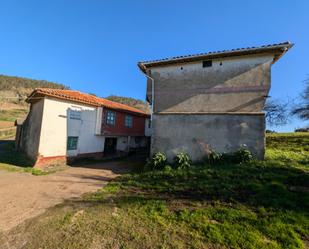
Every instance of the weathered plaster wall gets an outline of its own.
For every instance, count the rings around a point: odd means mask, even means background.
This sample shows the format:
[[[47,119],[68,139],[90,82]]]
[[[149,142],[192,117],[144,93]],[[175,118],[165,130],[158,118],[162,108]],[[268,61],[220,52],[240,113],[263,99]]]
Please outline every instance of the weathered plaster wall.
[[[59,156],[76,156],[79,154],[90,153],[103,152],[104,148],[104,137],[95,135],[96,131],[96,126],[97,108],[90,106],[70,102],[57,99],[57,100],[50,98],[45,98],[44,110],[42,124],[42,129],[39,150],[40,155],[44,157]],[[71,150],[67,151],[67,136],[79,136],[77,150]],[[81,111],[81,120],[70,119],[70,110]]]
[[[146,118],[148,119],[145,119],[145,136],[147,136],[147,137],[151,136],[151,122],[150,118]]]
[[[259,115],[201,115],[197,114],[187,115],[171,114],[165,115],[161,113],[153,116],[153,135],[151,149],[151,153],[160,152],[165,152],[169,160],[172,160],[175,155],[179,152],[187,152],[195,162],[201,160],[206,156],[209,149],[215,150],[217,152],[230,152],[239,149],[241,145],[246,145],[249,150],[258,158],[264,158],[264,135],[265,123],[263,114]]]
[[[189,63],[185,64],[171,65],[163,67],[158,67],[151,69],[151,77],[154,78],[154,90],[155,94],[154,103],[154,113],[161,112],[261,112],[265,101],[264,95],[267,95],[270,87],[270,67],[273,59],[273,55],[265,54],[263,55],[245,56],[215,60],[212,61],[212,66],[203,68],[202,61]],[[148,82],[148,96],[151,92],[150,85]]]
[[[22,127],[22,133],[20,139],[21,139],[20,144],[21,148],[27,155],[30,158],[34,161],[36,160],[37,155],[40,141],[40,137],[42,120],[44,104],[44,99],[41,100],[31,105],[30,111]]]
[[[127,152],[128,150],[128,137],[124,136],[126,137],[117,137],[117,143],[116,150],[118,151]]]

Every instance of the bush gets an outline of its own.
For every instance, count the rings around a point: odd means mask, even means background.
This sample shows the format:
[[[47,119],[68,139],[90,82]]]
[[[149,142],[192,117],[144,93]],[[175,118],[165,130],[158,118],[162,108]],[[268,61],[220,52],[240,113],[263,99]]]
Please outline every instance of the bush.
[[[224,156],[220,153],[214,152],[216,151],[212,151],[208,154],[207,161],[208,163],[212,165],[220,163],[222,160],[222,156]]]
[[[175,156],[174,161],[174,165],[176,169],[188,169],[191,165],[191,160],[188,154],[184,153],[179,153]]]
[[[147,160],[146,167],[146,169],[151,170],[163,170],[167,163],[167,159],[165,154],[160,152],[156,152],[150,160]]]
[[[233,156],[232,161],[235,163],[243,163],[251,161],[253,158],[252,154],[249,150],[244,148],[240,148],[240,149],[233,153],[232,156]]]
[[[242,147],[240,149],[232,153],[218,153],[214,151],[210,151],[212,152],[208,155],[208,157],[206,161],[210,164],[213,165],[221,163],[223,164],[230,163],[234,163],[236,164],[248,162],[252,160],[253,158],[252,154],[249,150]]]

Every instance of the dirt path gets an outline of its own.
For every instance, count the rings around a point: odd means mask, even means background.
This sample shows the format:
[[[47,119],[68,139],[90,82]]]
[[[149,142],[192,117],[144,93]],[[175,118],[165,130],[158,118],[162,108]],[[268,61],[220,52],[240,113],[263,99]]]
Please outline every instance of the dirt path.
[[[127,172],[134,162],[117,161],[119,162],[109,162],[94,164],[84,167],[72,167],[66,170],[49,175],[41,176],[35,176],[24,173],[9,172],[0,170],[0,232],[8,231],[27,219],[34,217],[42,213],[48,208],[60,203],[65,199],[78,197],[87,192],[92,192],[103,186],[110,180],[122,173]]]

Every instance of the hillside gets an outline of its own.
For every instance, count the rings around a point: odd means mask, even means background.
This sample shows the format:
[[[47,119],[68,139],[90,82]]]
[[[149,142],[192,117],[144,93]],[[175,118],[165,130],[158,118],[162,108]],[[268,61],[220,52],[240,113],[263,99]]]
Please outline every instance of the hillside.
[[[124,104],[134,107],[140,110],[144,111],[148,113],[150,113],[150,108],[149,104],[145,101],[128,97],[117,96],[115,95],[111,95],[107,97],[104,97],[109,100]]]
[[[35,80],[27,78],[11,76],[0,75],[0,92],[1,90],[0,98],[1,110],[14,109],[22,109],[27,108],[27,104],[24,101],[28,95],[32,92],[34,88],[44,87],[51,88],[68,89],[68,87],[62,84],[60,84],[43,80]]]
[[[69,89],[69,87],[59,83],[51,82],[44,80],[36,80],[27,78],[11,76],[0,75],[0,139],[9,137],[13,137],[15,133],[14,121],[18,118],[23,118],[27,116],[29,105],[24,101],[27,97],[35,88],[44,87],[48,88]],[[144,101],[131,98],[112,95],[107,97],[107,99],[134,107],[143,111],[150,112],[149,105]]]
[[[1,139],[14,136],[15,132],[14,121],[18,118],[23,118],[27,115],[28,111],[28,104],[24,101],[30,93],[36,88],[42,87],[53,88],[68,89],[66,85],[56,83],[43,80],[35,80],[27,78],[11,76],[0,75],[0,133],[0,137]]]

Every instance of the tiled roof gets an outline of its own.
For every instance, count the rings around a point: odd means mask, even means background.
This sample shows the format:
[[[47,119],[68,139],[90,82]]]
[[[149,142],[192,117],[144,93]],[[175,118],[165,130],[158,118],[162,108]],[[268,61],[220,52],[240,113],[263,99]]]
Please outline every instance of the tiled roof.
[[[262,53],[273,51],[277,51],[278,55],[275,59],[276,60],[285,52],[294,45],[290,41],[274,44],[264,45],[256,47],[236,48],[236,49],[217,51],[202,53],[190,55],[180,56],[155,60],[139,62],[138,65],[143,72],[146,68],[151,67],[177,63],[194,61],[207,59],[211,59],[225,57],[237,56],[242,55]]]
[[[112,101],[106,99],[83,93],[78,91],[72,90],[55,89],[47,88],[36,88],[30,95],[27,99],[26,101],[30,103],[45,96],[48,96],[61,99],[87,104],[93,106],[97,106],[97,107],[101,106],[112,109],[117,110],[143,115],[147,115],[148,116],[149,114],[138,109],[133,107]]]

